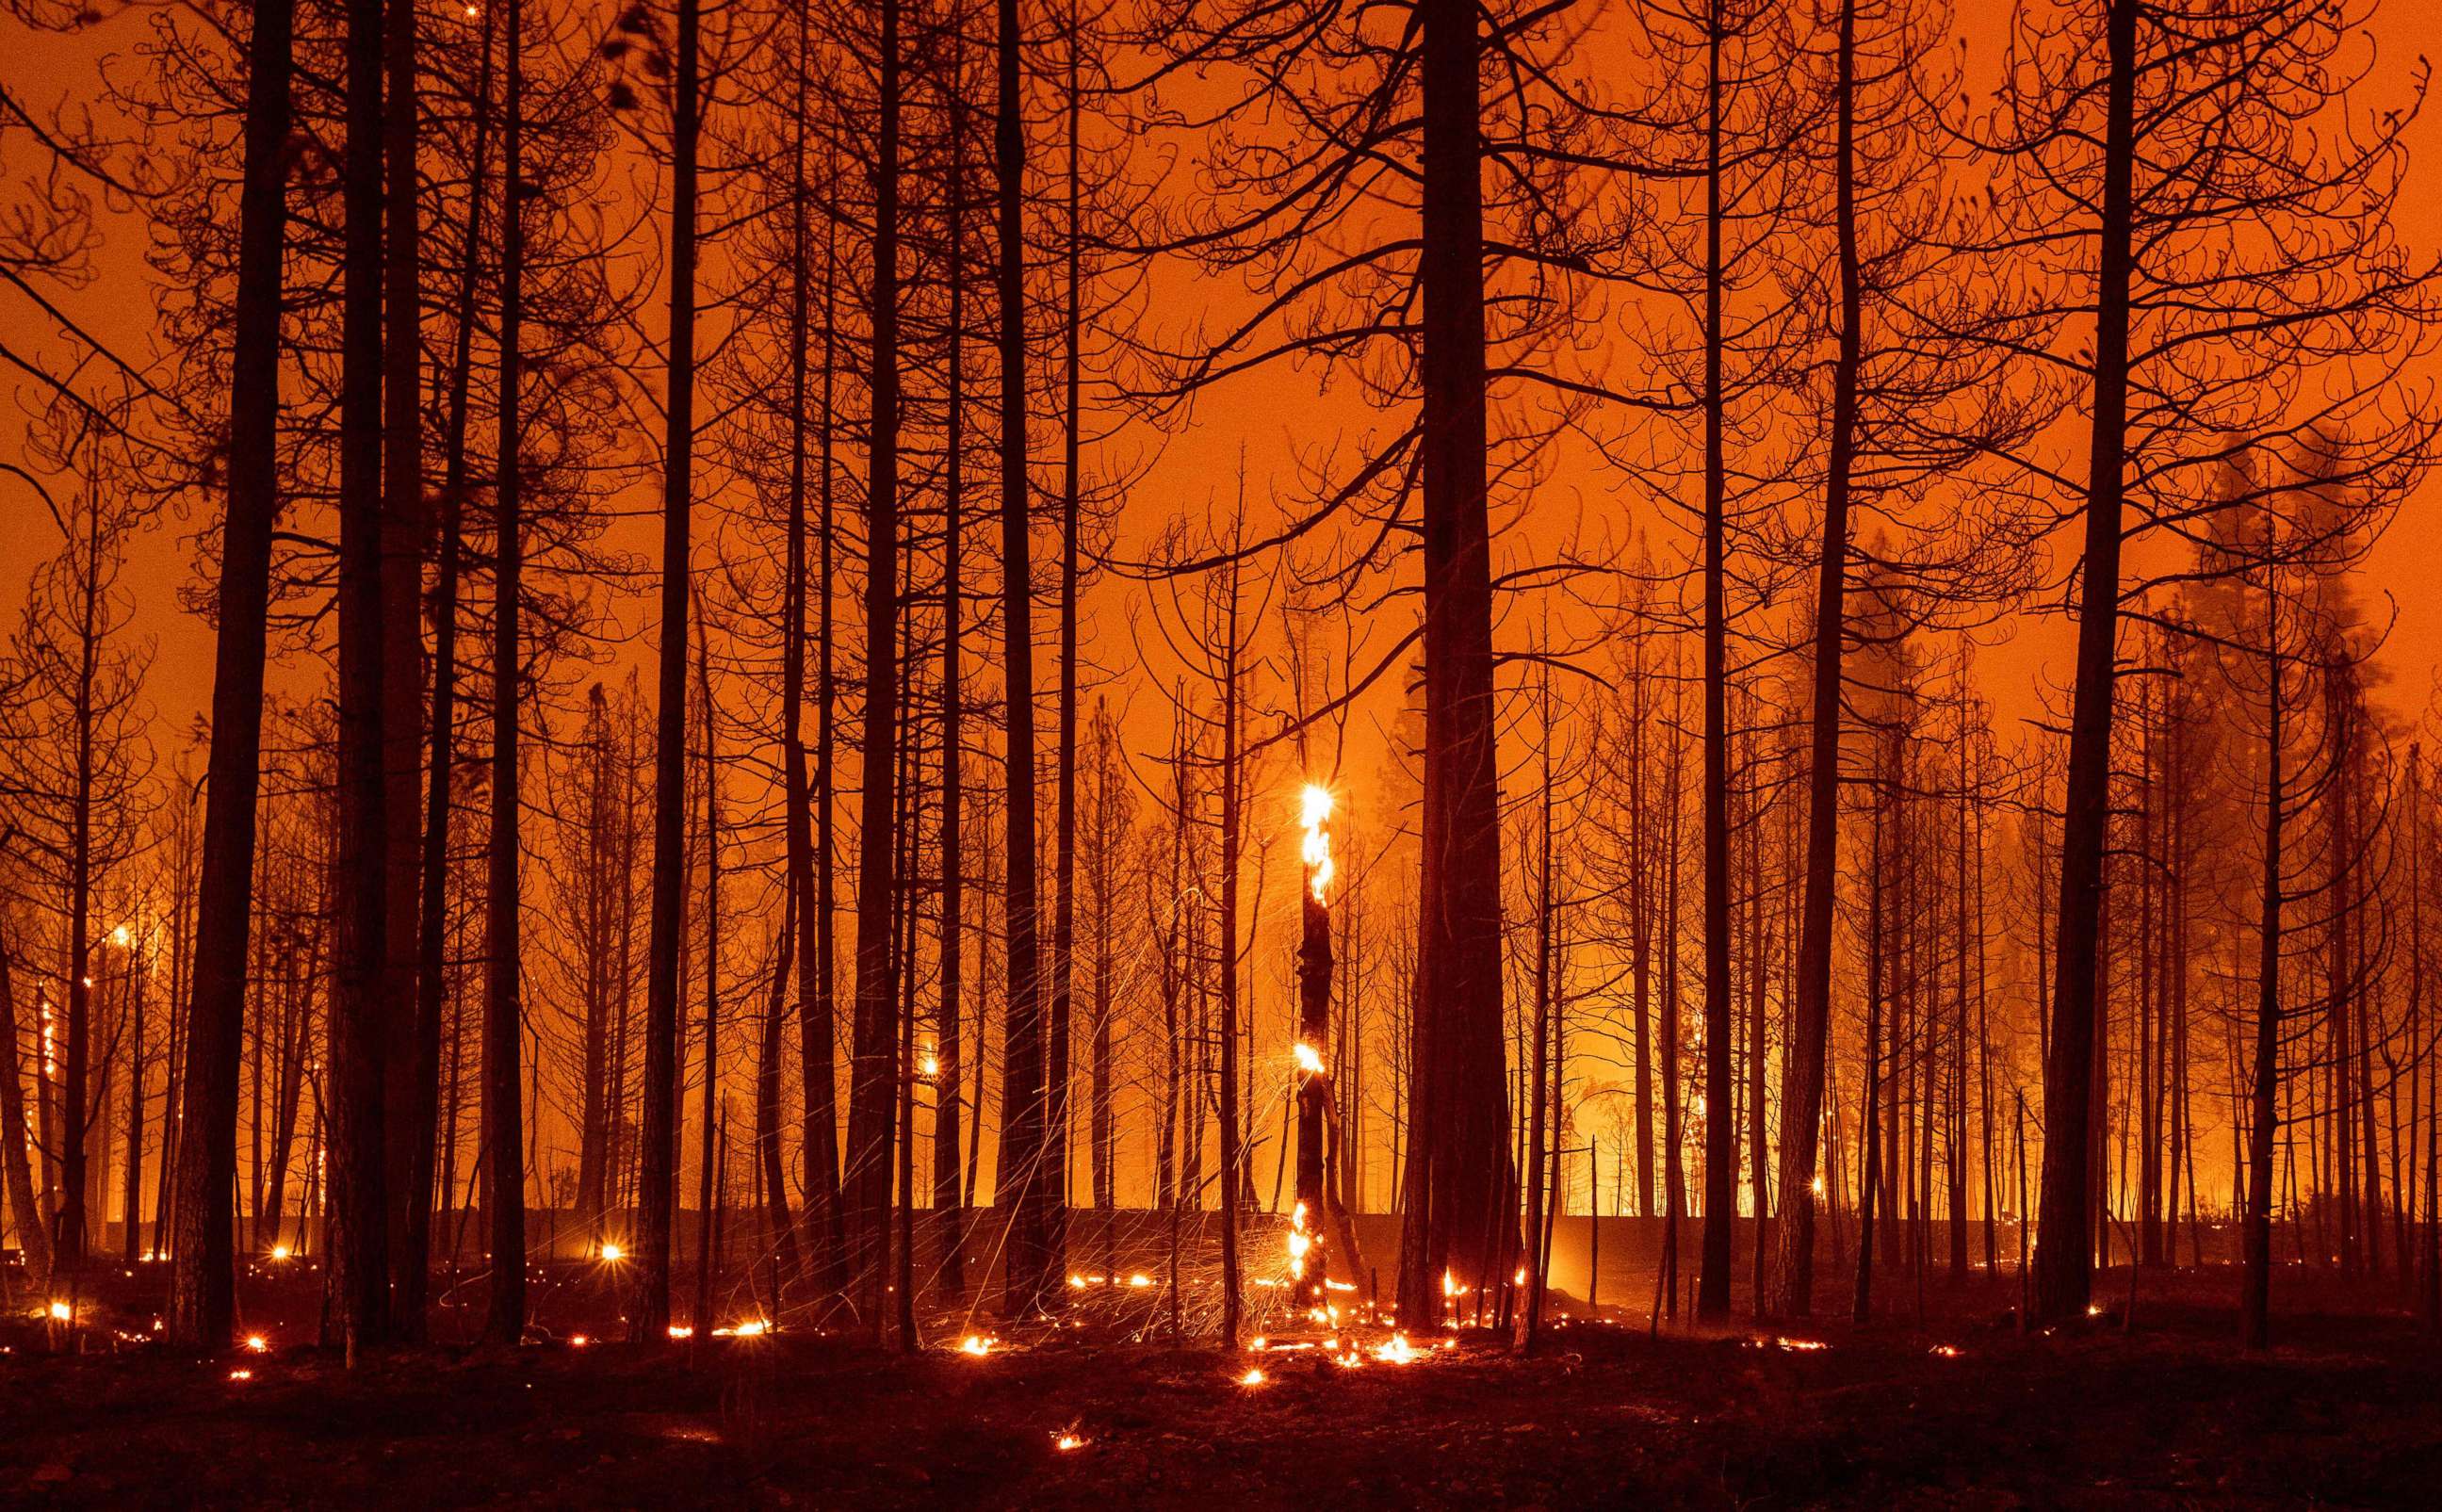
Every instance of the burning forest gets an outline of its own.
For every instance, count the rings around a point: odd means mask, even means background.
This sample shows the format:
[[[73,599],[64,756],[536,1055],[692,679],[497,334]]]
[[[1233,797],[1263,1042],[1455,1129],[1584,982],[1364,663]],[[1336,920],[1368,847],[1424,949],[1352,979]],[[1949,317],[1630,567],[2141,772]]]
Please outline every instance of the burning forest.
[[[0,24],[0,1495],[15,1504],[1431,1505],[2415,1503],[2442,1461],[2442,575],[2425,512],[2442,499],[2442,128],[2424,108],[2434,17],[2408,0],[8,0]]]

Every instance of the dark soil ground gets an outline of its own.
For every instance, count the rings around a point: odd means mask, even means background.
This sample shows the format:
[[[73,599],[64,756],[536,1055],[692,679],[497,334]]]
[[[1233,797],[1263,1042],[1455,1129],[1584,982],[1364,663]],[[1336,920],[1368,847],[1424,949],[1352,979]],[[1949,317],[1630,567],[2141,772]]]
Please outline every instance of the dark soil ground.
[[[352,1372],[312,1346],[311,1284],[254,1284],[247,1313],[265,1329],[265,1352],[209,1363],[141,1346],[155,1286],[141,1274],[79,1302],[84,1353],[66,1353],[64,1332],[32,1325],[20,1290],[0,1358],[0,1504],[1107,1506],[1715,1505],[2433,1505],[2442,1495],[2442,1353],[2383,1292],[2351,1293],[2303,1268],[2283,1277],[2280,1350],[2253,1359],[2234,1349],[2230,1271],[2143,1281],[2133,1327],[2123,1326],[2124,1271],[2103,1282],[2112,1308],[2078,1331],[2022,1339],[2006,1314],[2014,1284],[1929,1292],[1925,1312],[1862,1330],[1829,1324],[1790,1338],[1647,1330],[1645,1319],[1567,1323],[1524,1359],[1475,1331],[1411,1364],[1333,1365],[1315,1352],[1238,1354],[1125,1340],[1094,1322],[974,1357],[948,1347],[900,1358],[835,1338],[787,1334],[646,1351],[568,1336],[492,1354],[436,1348],[388,1355]]]

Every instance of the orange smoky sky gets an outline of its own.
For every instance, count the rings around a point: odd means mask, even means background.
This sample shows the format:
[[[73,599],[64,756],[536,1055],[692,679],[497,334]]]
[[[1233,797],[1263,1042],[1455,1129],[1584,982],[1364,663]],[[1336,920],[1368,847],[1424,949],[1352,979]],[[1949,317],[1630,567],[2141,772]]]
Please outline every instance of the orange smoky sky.
[[[1278,373],[1243,381],[1202,401],[1188,430],[1162,440],[1153,468],[1131,491],[1117,526],[1116,556],[1136,556],[1174,519],[1226,513],[1243,464],[1258,520],[1288,495],[1298,448],[1328,438],[1332,428],[1382,423],[1344,388],[1319,392],[1309,376]],[[125,583],[139,602],[138,627],[157,647],[147,691],[160,717],[165,756],[182,742],[208,702],[212,651],[210,628],[178,607],[177,590],[194,580],[190,540],[220,501],[190,500],[135,541]],[[2384,653],[2392,672],[2388,694],[2404,716],[2423,709],[2442,643],[2442,537],[2430,518],[2438,484],[2431,480],[2401,511],[2365,567],[2365,586],[2396,607],[2396,627]],[[1508,501],[1509,550],[1580,531],[1616,540],[1645,531],[1663,558],[1687,548],[1681,521],[1657,517],[1592,459],[1571,458],[1537,480],[1530,498]],[[0,22],[9,94],[33,110],[97,100],[100,67],[130,68],[149,9],[131,6],[74,36],[30,31],[13,20]],[[139,215],[121,206],[106,216],[93,281],[59,301],[85,327],[137,362],[158,356],[152,320],[155,275],[141,262],[146,231]],[[2006,722],[2038,713],[2040,689],[2065,677],[2066,624],[2038,607],[1996,628],[1980,659],[1983,685]],[[2426,49],[2442,32],[2435,8],[2414,0],[2389,0],[2375,12],[2368,39],[2376,63],[2350,108],[2369,112],[2407,103]],[[1151,593],[1138,582],[1111,577],[1091,591],[1085,658],[1123,681],[1143,670]],[[2417,260],[2442,249],[2442,111],[2428,109],[2411,131],[2407,186],[2397,207],[2396,230]],[[59,545],[48,516],[16,481],[0,477],[0,624],[14,625],[29,568]],[[1987,94],[2014,0],[1958,0],[1955,25],[1970,100]],[[1118,691],[1138,750],[1157,751],[1168,743],[1162,700],[1140,687]],[[1386,646],[1413,600],[1392,599],[1370,644]],[[11,331],[11,340],[61,356],[70,350],[50,332]],[[617,607],[623,624],[641,628],[648,595],[636,592]],[[653,560],[653,536],[640,519],[628,520],[626,541]],[[22,436],[14,415],[0,434],[0,458],[20,459]],[[1349,772],[1369,771],[1379,756],[1353,749],[1343,758]],[[1523,633],[1526,621],[1513,610],[1503,625],[1505,639]],[[1052,428],[1042,426],[1041,465],[1051,462]],[[1379,728],[1387,703],[1350,729]],[[22,381],[9,382],[20,410],[32,402]],[[2431,362],[2414,379],[2429,389],[2439,373]],[[1624,338],[1613,343],[1622,362],[1635,359]],[[1585,46],[1606,46],[1599,22]],[[997,655],[990,637],[978,654]]]

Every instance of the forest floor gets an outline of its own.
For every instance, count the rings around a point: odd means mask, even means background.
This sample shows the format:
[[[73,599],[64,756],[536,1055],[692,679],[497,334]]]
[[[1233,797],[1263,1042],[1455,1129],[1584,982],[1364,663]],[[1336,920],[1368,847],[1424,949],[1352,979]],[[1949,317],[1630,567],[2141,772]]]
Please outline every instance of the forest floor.
[[[2123,1326],[2125,1272],[2104,1277],[2098,1294],[2115,1299],[2088,1326],[2046,1337],[2020,1336],[2006,1312],[2014,1283],[1928,1287],[1922,1322],[1913,1287],[1892,1286],[1904,1315],[1862,1330],[1843,1323],[1759,1336],[1751,1328],[1654,1334],[1642,1314],[1589,1325],[1580,1313],[1526,1358],[1486,1331],[1427,1347],[1413,1363],[1331,1364],[1320,1351],[1221,1352],[1123,1339],[1090,1322],[1030,1343],[1015,1336],[978,1357],[957,1349],[957,1336],[913,1358],[874,1352],[830,1336],[711,1339],[650,1352],[563,1334],[513,1351],[398,1350],[349,1372],[312,1338],[311,1319],[283,1319],[280,1291],[257,1283],[248,1318],[264,1321],[264,1351],[210,1363],[133,1343],[150,1328],[145,1277],[79,1301],[85,1350],[62,1349],[63,1330],[29,1323],[23,1291],[0,1338],[0,1504],[1559,1506],[1665,1505],[2431,1504],[2442,1484],[2442,1354],[2385,1295],[2293,1269],[2276,1298],[2281,1348],[2252,1359],[2232,1345],[2234,1273],[2219,1268],[2142,1281],[2133,1327]],[[311,1310],[306,1284],[291,1284],[287,1312]]]

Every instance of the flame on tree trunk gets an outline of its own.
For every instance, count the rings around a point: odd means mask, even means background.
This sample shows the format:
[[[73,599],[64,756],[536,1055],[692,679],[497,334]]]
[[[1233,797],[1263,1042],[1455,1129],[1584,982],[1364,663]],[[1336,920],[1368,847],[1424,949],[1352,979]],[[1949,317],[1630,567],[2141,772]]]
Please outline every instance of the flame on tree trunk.
[[[1298,969],[1300,998],[1296,1084],[1297,1133],[1295,1204],[1290,1247],[1296,1305],[1308,1310],[1328,1307],[1328,1252],[1317,1230],[1324,1212],[1325,1129],[1330,1083],[1321,1048],[1330,1042],[1329,1004],[1334,963],[1328,893],[1333,872],[1327,824],[1332,806],[1331,793],[1320,787],[1307,787],[1303,795],[1303,855],[1305,884],[1301,893],[1302,930]]]

